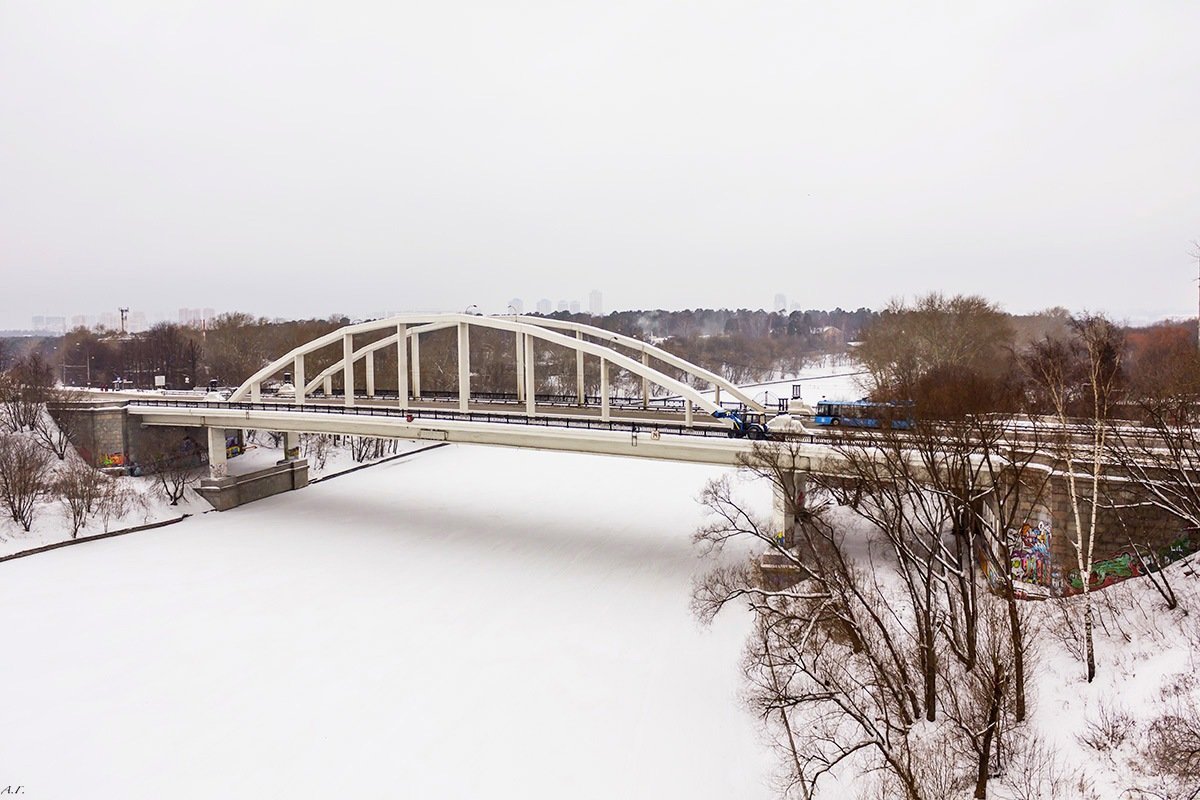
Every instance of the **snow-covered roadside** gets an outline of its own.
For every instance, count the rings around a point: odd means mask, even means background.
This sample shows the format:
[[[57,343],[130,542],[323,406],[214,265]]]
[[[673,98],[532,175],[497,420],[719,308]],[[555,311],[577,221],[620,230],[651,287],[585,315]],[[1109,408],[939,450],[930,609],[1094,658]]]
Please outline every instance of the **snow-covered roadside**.
[[[211,511],[212,507],[190,487],[174,506],[160,493],[155,475],[141,476],[113,476],[129,492],[123,513],[107,515],[96,514],[89,518],[76,534],[72,535],[69,511],[53,492],[39,502],[29,532],[6,515],[0,515],[0,557],[13,555],[66,541],[85,540],[119,531],[151,525]],[[310,463],[310,479],[329,477],[417,450],[428,443],[398,440],[379,458],[355,461],[348,443],[327,447],[318,463]],[[228,460],[230,475],[241,475],[272,466],[285,457],[282,448],[270,446],[268,436],[255,436],[244,453]],[[72,447],[63,460],[53,462],[56,473],[82,461]],[[207,472],[201,467],[196,470],[197,480]],[[52,420],[44,420],[44,424],[53,425]]]
[[[0,516],[0,556],[6,556],[73,539],[79,540],[124,529],[162,522],[210,510],[211,506],[190,490],[175,506],[157,492],[153,477],[112,477],[127,491],[118,507],[106,513],[102,511],[92,514],[73,536],[70,513],[53,488],[39,500],[34,511],[31,528],[27,531],[7,514]],[[62,473],[83,463],[74,448],[67,448],[63,460],[51,456],[51,485]],[[42,424],[46,426],[55,425],[44,410]],[[12,436],[33,437],[31,432],[20,432]]]
[[[804,368],[798,375],[784,379],[757,384],[751,384],[740,387],[756,400],[772,405],[780,398],[791,398],[793,384],[801,385],[802,399],[811,405],[823,398],[834,400],[858,400],[866,394],[864,378],[868,377],[861,367],[854,363],[834,363],[828,358],[824,363]],[[701,393],[711,397],[712,390]],[[722,399],[729,399],[724,394]]]
[[[1068,634],[1068,618],[1078,629],[1080,596],[1061,601],[1032,601],[1028,607],[1036,628],[1037,669],[1033,676],[1033,709],[1030,727],[1025,736],[1045,756],[1057,758],[1060,776],[1089,787],[1077,796],[1116,800],[1185,797],[1169,790],[1169,779],[1151,757],[1154,724],[1166,724],[1173,734],[1185,735],[1169,718],[1174,714],[1195,715],[1200,707],[1200,621],[1200,574],[1196,571],[1197,555],[1168,566],[1162,573],[1178,596],[1178,607],[1172,610],[1147,577],[1131,578],[1095,593],[1099,619],[1095,633],[1097,675],[1089,685],[1078,642]]]

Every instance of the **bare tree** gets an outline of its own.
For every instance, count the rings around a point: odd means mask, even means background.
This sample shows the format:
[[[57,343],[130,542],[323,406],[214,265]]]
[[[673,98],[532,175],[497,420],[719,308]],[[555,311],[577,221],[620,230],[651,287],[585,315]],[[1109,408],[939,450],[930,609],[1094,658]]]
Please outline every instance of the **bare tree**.
[[[67,405],[77,399],[76,393],[66,390],[51,389],[47,393],[45,403],[32,428],[37,439],[60,460],[64,460],[72,445],[76,415]]]
[[[40,355],[35,352],[25,358],[19,359],[0,381],[0,414],[6,427],[13,433],[33,429],[41,416],[46,399],[54,384],[53,371]]]
[[[317,471],[324,469],[329,455],[333,448],[333,438],[327,434],[302,434],[302,447],[304,456],[309,462],[313,469]]]
[[[172,506],[177,505],[186,493],[187,489],[199,481],[204,452],[189,436],[179,441],[161,433],[148,447],[149,461],[148,467],[152,472],[155,489],[159,495],[168,500]]]
[[[1101,315],[1086,315],[1072,321],[1073,338],[1066,342],[1047,339],[1034,345],[1023,361],[1043,397],[1056,426],[1053,447],[1065,474],[1074,528],[1070,540],[1076,555],[1076,565],[1082,582],[1085,657],[1088,682],[1094,680],[1096,668],[1093,639],[1094,605],[1090,590],[1090,577],[1094,560],[1094,549],[1111,428],[1109,423],[1119,388],[1123,343],[1122,332],[1110,321]]]
[[[913,750],[907,733],[925,714],[921,658],[905,629],[914,623],[907,606],[890,603],[879,582],[847,553],[843,534],[826,506],[807,508],[785,504],[785,523],[794,524],[784,537],[737,499],[727,478],[709,483],[701,498],[711,513],[711,521],[695,535],[708,552],[720,551],[732,538],[749,537],[764,543],[804,579],[790,589],[766,586],[756,568],[717,566],[696,586],[695,607],[702,619],[709,619],[729,602],[745,599],[759,620],[746,657],[752,704],[778,736],[788,756],[789,783],[811,798],[824,777],[849,760],[867,756],[874,768],[886,770],[908,800],[924,800],[918,753]],[[772,482],[783,498],[794,497],[794,468],[800,465],[801,448],[793,442],[769,442],[758,445],[746,460],[746,469]]]
[[[72,538],[76,538],[80,531],[105,500],[107,484],[115,481],[82,461],[75,461],[59,471],[55,485],[55,489],[72,530]]]
[[[26,532],[30,530],[39,502],[51,487],[51,455],[30,438],[22,434],[0,434],[0,496],[14,521],[21,525]]]

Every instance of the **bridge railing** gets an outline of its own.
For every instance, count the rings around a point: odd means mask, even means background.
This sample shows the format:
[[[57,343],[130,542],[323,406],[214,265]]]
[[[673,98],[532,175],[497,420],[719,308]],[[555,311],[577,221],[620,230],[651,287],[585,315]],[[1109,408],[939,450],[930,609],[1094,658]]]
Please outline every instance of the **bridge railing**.
[[[730,438],[730,428],[720,425],[687,427],[679,423],[624,420],[615,419],[608,421],[585,417],[555,416],[530,416],[495,412],[461,412],[422,408],[401,409],[371,406],[356,406],[307,404],[303,406],[272,403],[197,401],[166,399],[139,399],[127,401],[130,406],[258,411],[292,413],[315,413],[345,416],[380,417],[413,421],[421,419],[466,422],[477,422],[524,426],[653,434],[710,438]],[[787,438],[813,442],[816,438],[809,434],[789,434]]]
[[[481,392],[473,391],[470,398],[472,402],[516,405],[523,402],[515,392]],[[557,407],[578,407],[578,396],[570,393],[555,394],[539,392],[534,399],[538,405]],[[652,398],[647,403],[648,409],[684,413],[686,403],[678,397]],[[458,390],[431,390],[425,389],[417,400],[459,402]],[[639,409],[643,407],[641,397],[629,397],[613,396],[608,400],[612,409]],[[398,392],[393,389],[377,389],[372,397],[356,390],[355,399],[398,399]],[[344,392],[336,388],[327,396],[321,388],[307,394],[306,398],[344,398]],[[721,401],[720,406],[730,411],[745,413],[748,407],[740,401]],[[601,395],[584,395],[583,404],[588,407],[600,407],[602,400]]]

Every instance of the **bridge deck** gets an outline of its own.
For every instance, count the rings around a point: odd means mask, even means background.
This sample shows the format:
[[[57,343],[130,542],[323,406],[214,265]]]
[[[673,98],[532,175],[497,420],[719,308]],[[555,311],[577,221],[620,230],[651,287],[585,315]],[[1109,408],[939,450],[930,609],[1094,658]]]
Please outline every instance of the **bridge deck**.
[[[747,440],[728,438],[728,429],[717,424],[688,428],[679,423],[625,418],[603,421],[594,415],[564,414],[533,417],[489,411],[461,412],[435,408],[415,408],[408,411],[375,405],[343,406],[306,405],[302,407],[278,403],[227,403],[142,399],[129,402],[128,411],[146,425],[226,427],[313,433],[331,433],[430,440],[626,456],[733,466],[750,445]],[[824,461],[837,458],[830,447],[809,441],[803,443],[805,458],[821,461],[808,466],[829,468]]]

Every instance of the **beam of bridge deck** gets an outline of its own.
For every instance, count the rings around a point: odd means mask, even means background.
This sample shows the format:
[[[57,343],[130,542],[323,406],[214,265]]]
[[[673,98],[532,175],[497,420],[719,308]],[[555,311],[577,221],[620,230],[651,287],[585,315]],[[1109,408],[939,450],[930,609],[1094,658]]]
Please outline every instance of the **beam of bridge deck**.
[[[707,437],[664,434],[657,438],[645,432],[586,430],[552,426],[424,419],[416,418],[411,424],[401,415],[387,416],[371,415],[365,407],[339,414],[291,410],[295,407],[284,405],[277,410],[172,406],[142,406],[131,404],[128,411],[139,418],[142,424],[154,426],[204,426],[221,429],[244,428],[291,432],[324,433],[413,439],[633,457],[732,466],[738,464],[738,454],[749,451],[749,441],[718,436]],[[810,445],[799,468],[805,470],[818,468],[833,451],[828,446]]]
[[[588,406],[582,408],[566,403],[551,405],[540,405],[535,410],[538,417],[559,417],[565,419],[589,418],[598,420],[605,419],[638,423],[651,427],[655,425],[688,425],[688,415],[683,411],[666,411],[653,408],[643,409],[637,406],[619,407],[613,405],[610,399],[608,417],[604,417],[602,407]],[[490,401],[475,399],[470,402],[466,413],[484,413],[520,415],[532,415],[527,403],[517,403],[502,400]],[[459,405],[459,399],[457,395],[441,399],[425,398],[408,402],[413,410],[427,410],[445,413],[463,413]],[[359,397],[356,408],[394,408],[394,401],[386,398],[369,399]],[[691,427],[726,431],[730,430],[730,425],[705,416],[701,421],[693,421]],[[316,406],[329,405],[330,401],[315,402],[310,398],[307,404]]]

